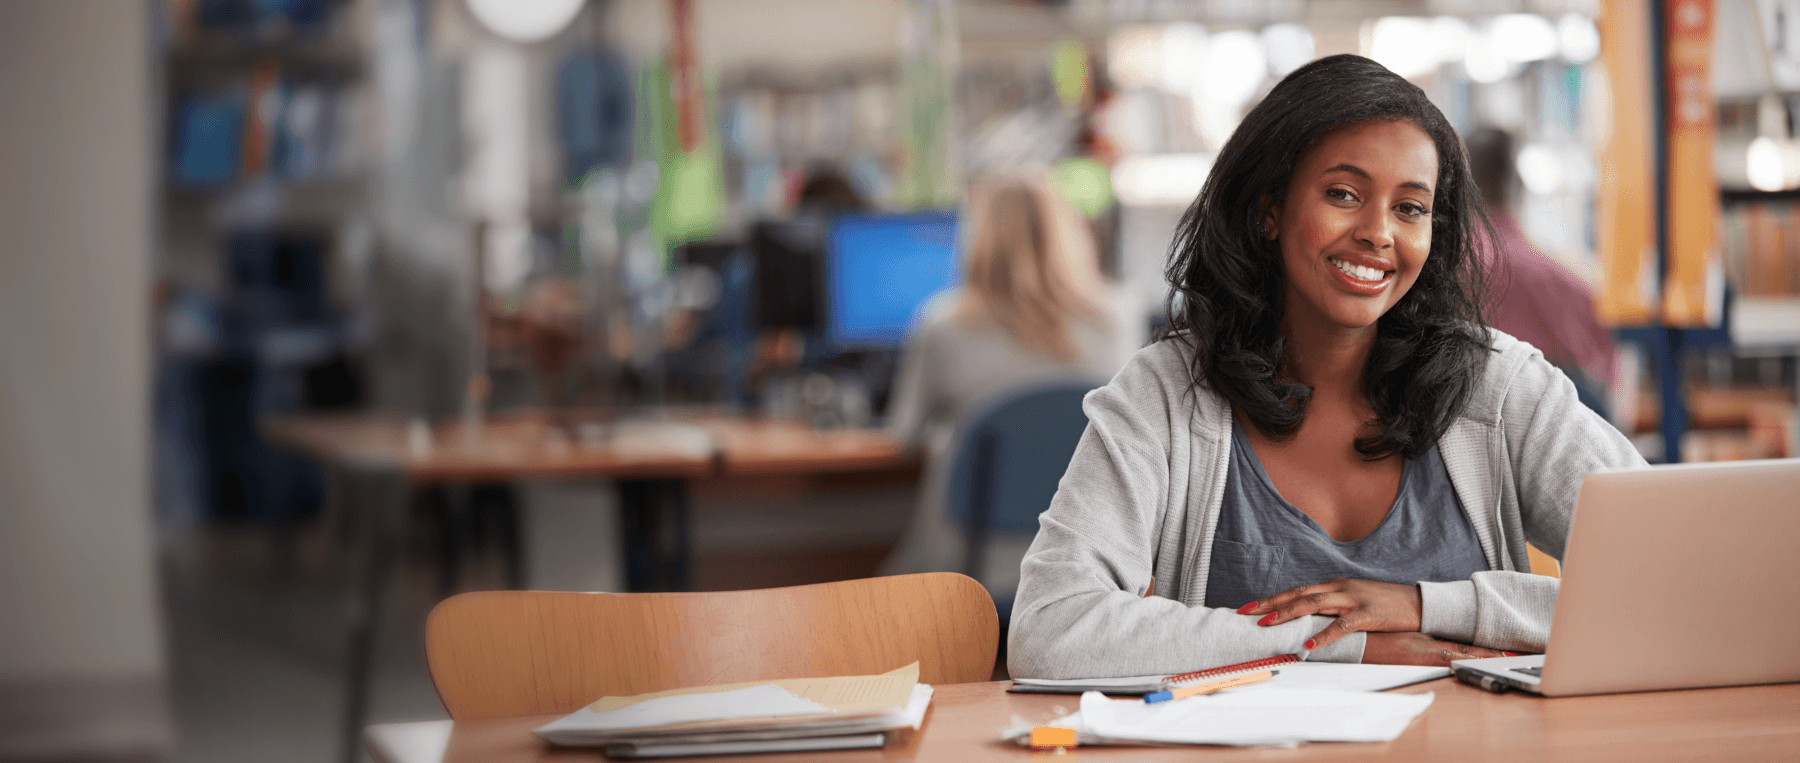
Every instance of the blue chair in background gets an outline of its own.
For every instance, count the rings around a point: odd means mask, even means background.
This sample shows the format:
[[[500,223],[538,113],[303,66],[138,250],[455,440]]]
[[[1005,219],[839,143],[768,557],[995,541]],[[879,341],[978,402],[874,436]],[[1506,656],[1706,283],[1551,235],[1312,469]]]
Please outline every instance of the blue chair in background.
[[[1034,385],[1003,394],[968,419],[954,448],[944,507],[951,523],[964,531],[967,547],[964,572],[982,582],[992,540],[998,536],[1036,533],[1039,515],[1047,509],[1088,422],[1081,406],[1084,395],[1094,387],[1090,383],[1069,381]],[[1003,628],[1009,620],[1015,590],[994,591],[990,586]]]

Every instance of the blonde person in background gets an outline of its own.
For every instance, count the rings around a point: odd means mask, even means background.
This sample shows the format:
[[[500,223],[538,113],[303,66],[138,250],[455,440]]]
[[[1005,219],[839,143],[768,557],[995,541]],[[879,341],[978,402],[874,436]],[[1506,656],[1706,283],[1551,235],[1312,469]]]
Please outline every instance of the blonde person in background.
[[[1108,314],[1108,291],[1098,271],[1092,233],[1077,213],[1039,178],[1008,177],[979,180],[973,185],[964,229],[962,284],[932,297],[921,309],[905,345],[889,413],[891,431],[912,448],[925,448],[927,466],[921,500],[909,529],[881,569],[882,574],[962,570],[965,550],[962,531],[945,516],[944,500],[956,425],[1004,393],[1037,383],[1068,380],[1104,385],[1138,346],[1133,320]],[[980,578],[991,590],[1010,591],[1018,581],[1019,562],[1031,539],[995,537]]]

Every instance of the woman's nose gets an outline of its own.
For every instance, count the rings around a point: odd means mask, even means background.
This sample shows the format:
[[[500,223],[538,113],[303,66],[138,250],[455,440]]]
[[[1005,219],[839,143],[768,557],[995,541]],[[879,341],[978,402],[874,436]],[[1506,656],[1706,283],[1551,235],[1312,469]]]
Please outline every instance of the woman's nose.
[[[1391,248],[1393,244],[1393,223],[1385,209],[1375,207],[1371,204],[1359,217],[1354,234],[1356,240],[1376,250]]]

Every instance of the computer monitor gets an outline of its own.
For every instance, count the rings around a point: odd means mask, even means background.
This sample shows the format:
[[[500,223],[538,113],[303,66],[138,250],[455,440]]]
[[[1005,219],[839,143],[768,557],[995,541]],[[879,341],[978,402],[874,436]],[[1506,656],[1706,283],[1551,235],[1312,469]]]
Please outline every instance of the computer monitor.
[[[960,275],[958,264],[958,217],[952,213],[929,213],[850,215],[837,218],[830,227],[827,249],[827,319],[829,336],[838,344],[851,348],[895,347],[902,343],[918,310],[930,296],[957,283]]]
[[[756,262],[754,284],[754,324],[760,330],[795,329],[806,333],[822,329],[821,269],[826,227],[824,220],[808,218],[780,221],[761,221],[754,226],[751,237],[751,248]]]

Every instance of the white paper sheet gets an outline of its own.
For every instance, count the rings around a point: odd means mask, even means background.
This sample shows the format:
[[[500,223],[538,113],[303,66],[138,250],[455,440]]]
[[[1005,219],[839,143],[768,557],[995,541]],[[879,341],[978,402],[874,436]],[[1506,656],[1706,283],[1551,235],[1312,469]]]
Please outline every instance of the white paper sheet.
[[[552,733],[565,730],[577,730],[588,733],[647,728],[679,723],[758,717],[779,717],[836,713],[833,709],[801,697],[778,686],[764,684],[730,691],[669,696],[643,701],[614,710],[599,712],[586,708],[542,727],[540,731]]]
[[[1152,704],[1137,700],[1113,700],[1096,691],[1083,694],[1078,729],[1099,742],[1147,742],[1177,744],[1284,745],[1311,741],[1370,742],[1396,739],[1433,701],[1434,694],[1388,694],[1324,690],[1267,688],[1261,691],[1217,694]]]
[[[1330,689],[1346,691],[1379,691],[1450,676],[1450,669],[1438,667],[1301,662],[1272,666],[1279,674],[1269,681],[1229,690],[1233,692],[1245,692],[1273,688],[1304,689]],[[1134,693],[1145,689],[1160,690],[1161,676],[1139,676],[1137,677],[1057,680],[1039,679],[1013,679],[1016,684],[1062,688],[1081,691],[1091,690],[1112,693]]]
[[[1225,690],[1231,694],[1271,689],[1321,689],[1342,691],[1375,692],[1451,676],[1450,668],[1418,666],[1306,662],[1275,667],[1279,674],[1268,682]]]

